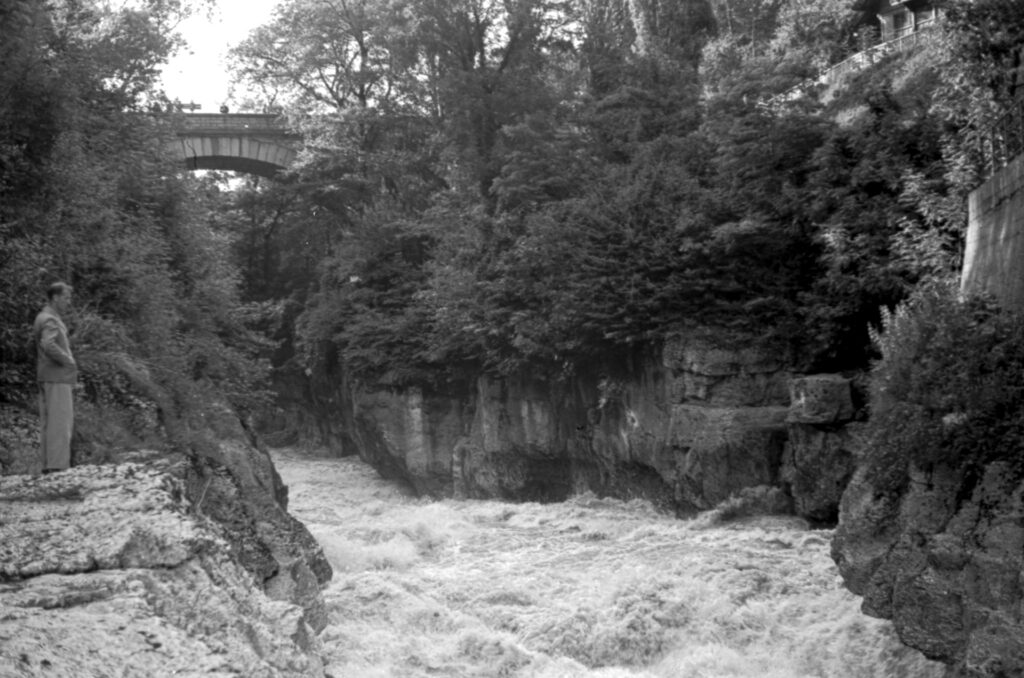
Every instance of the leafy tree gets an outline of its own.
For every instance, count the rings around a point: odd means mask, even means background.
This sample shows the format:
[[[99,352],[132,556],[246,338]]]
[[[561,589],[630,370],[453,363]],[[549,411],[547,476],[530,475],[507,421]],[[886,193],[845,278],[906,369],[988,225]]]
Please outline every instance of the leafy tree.
[[[795,0],[663,2],[659,0],[566,3],[412,0],[391,6],[380,0],[346,4],[338,16],[327,15],[324,2],[297,0],[238,52],[248,78],[274,89],[306,136],[305,159],[288,194],[295,199],[270,231],[251,231],[244,242],[257,235],[324,232],[315,291],[299,320],[298,341],[315,365],[340,365],[366,379],[436,381],[481,368],[506,373],[534,364],[557,366],[636,342],[656,342],[682,325],[717,325],[800,344],[808,369],[863,368],[871,354],[866,327],[923,279],[943,276],[956,267],[964,215],[955,177],[949,176],[948,125],[933,114],[940,59],[892,84],[897,56],[864,74],[848,96],[827,107],[807,98],[781,112],[767,112],[757,102],[801,81],[854,48],[857,38],[846,3]],[[310,49],[287,56],[275,30]],[[867,105],[836,123],[837,110],[860,100]],[[284,17],[319,17],[314,28]],[[283,257],[277,279],[286,288]]]
[[[238,79],[263,91],[270,101],[304,113],[336,113],[352,107],[364,109],[368,107],[386,108],[401,101],[405,96],[406,74],[411,57],[404,54],[403,45],[410,27],[407,13],[386,0],[355,0],[338,3],[327,0],[293,0],[278,6],[270,23],[255,30],[248,39],[232,51]]]
[[[932,282],[921,286],[893,311],[884,314],[881,330],[873,335],[881,356],[872,372],[868,454],[865,463],[880,491],[895,491],[907,482],[910,465],[925,469],[940,465],[964,469],[969,474],[980,474],[987,464],[1005,462],[1014,478],[1024,477],[1024,460],[1019,453],[1024,442],[1024,316],[1000,308],[989,298],[961,298],[956,284]]]
[[[856,14],[850,11],[851,4],[846,0],[789,0],[780,7],[777,16],[777,26],[769,43],[771,52],[791,59],[795,57],[804,59],[813,67],[821,71],[861,47],[857,35]]]
[[[981,0],[974,2],[955,0],[947,6],[943,23],[943,38],[937,60],[945,77],[933,96],[932,114],[945,124],[945,154],[950,178],[962,196],[976,186],[991,167],[1008,159],[1007,152],[1014,148],[1024,147],[1024,139],[1012,124],[998,130],[994,128],[996,121],[1020,103],[1024,81],[1024,6],[1010,0]]]
[[[926,93],[931,85],[895,94],[884,81],[868,94],[868,110],[850,126],[838,128],[816,154],[818,168],[807,185],[814,199],[811,213],[821,232],[826,270],[815,292],[814,319],[833,362],[847,369],[863,365],[870,354],[867,326],[878,322],[878,308],[895,306],[918,283],[930,277],[946,277],[958,264],[961,223],[930,213],[929,207],[949,193],[942,160],[941,129],[927,113]]]
[[[460,217],[448,208],[482,201],[493,212],[499,196],[492,186],[499,175],[506,144],[519,143],[526,158],[530,137],[506,138],[499,131],[530,113],[542,116],[561,100],[554,90],[566,86],[559,67],[546,58],[563,54],[564,7],[560,3],[524,2],[406,3],[398,13],[387,2],[346,3],[344,13],[327,15],[326,3],[298,2],[281,9],[276,23],[253,37],[236,53],[246,66],[242,77],[277,88],[282,101],[292,102],[308,147],[293,192],[315,208],[300,217],[308,223],[321,222],[334,233],[331,249],[319,262],[320,288],[299,323],[305,348],[319,355],[325,343],[336,347],[351,364],[379,374],[390,358],[394,366],[427,359],[423,312],[415,310],[430,249],[446,227],[420,215],[444,194],[447,206],[433,209]],[[287,63],[279,42],[281,30],[300,31],[289,42],[311,46]],[[551,140],[556,126],[542,122],[546,142]],[[303,116],[314,110],[325,114],[311,119]],[[504,189],[512,195],[511,180]]]
[[[944,24],[959,66],[953,64],[957,87],[964,89],[985,90],[994,103],[1006,107],[1018,98],[1024,86],[1024,7],[1012,0],[980,0],[976,1],[952,0],[945,10]]]
[[[786,4],[785,0],[757,0],[749,1],[727,0],[712,0],[711,4],[716,20],[719,34],[734,39],[744,45],[761,45],[771,40],[774,35],[780,13]]]
[[[79,433],[101,436],[104,414],[116,410],[138,414],[149,434],[155,431],[154,411],[180,444],[186,429],[179,423],[196,413],[213,393],[240,405],[252,404],[264,369],[251,358],[260,343],[237,296],[237,271],[227,256],[226,234],[210,225],[194,196],[194,183],[181,177],[164,155],[169,129],[162,121],[137,113],[154,96],[156,69],[176,43],[171,26],[196,6],[157,1],[119,8],[98,2],[13,3],[11,13],[0,13],[1,44],[12,67],[0,74],[0,91],[14,95],[0,103],[0,192],[0,216],[5,244],[0,266],[0,308],[5,329],[0,347],[4,400],[31,402],[34,382],[29,326],[42,300],[42,289],[57,278],[76,286],[77,313],[69,320],[87,394]],[[30,115],[12,103],[21,99]]]
[[[571,46],[569,3],[546,0],[516,0],[512,3],[490,0],[461,0],[457,2],[419,0],[411,5],[417,16],[416,42],[422,62],[429,65],[435,74],[436,109],[451,152],[457,163],[447,177],[447,182],[458,190],[474,190],[487,210],[493,212],[497,204],[492,188],[501,168],[500,133],[504,126],[521,122],[528,114],[541,115],[556,109],[566,92],[559,87],[565,79],[559,71],[565,64],[564,55]]]

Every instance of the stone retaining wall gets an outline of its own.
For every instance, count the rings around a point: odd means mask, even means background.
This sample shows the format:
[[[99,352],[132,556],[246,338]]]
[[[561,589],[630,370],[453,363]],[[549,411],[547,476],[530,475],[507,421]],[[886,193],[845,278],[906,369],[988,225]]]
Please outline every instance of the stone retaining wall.
[[[967,293],[990,293],[1008,307],[1024,312],[1024,155],[1020,155],[969,195],[969,223],[960,288]]]

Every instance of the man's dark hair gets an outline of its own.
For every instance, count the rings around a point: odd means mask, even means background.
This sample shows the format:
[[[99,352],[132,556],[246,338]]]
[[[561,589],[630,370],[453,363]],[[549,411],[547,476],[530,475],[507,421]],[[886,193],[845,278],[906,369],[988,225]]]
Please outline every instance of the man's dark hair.
[[[54,282],[47,288],[47,300],[52,301],[54,297],[62,294],[66,291],[71,291],[73,287],[63,282]]]

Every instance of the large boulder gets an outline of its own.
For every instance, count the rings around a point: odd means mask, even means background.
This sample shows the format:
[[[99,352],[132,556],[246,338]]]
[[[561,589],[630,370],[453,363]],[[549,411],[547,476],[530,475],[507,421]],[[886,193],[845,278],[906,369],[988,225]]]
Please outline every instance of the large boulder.
[[[0,492],[4,520],[0,524],[0,633],[0,674],[7,676],[160,675],[234,675],[307,678],[324,675],[316,637],[299,605],[269,599],[261,590],[261,583],[236,561],[223,527],[203,517],[186,496],[178,463],[165,458],[160,462],[79,467],[38,478],[23,475],[4,477]]]
[[[864,598],[863,609],[871,615],[892,620],[901,640],[931,658],[951,665],[951,676],[977,678],[1001,678],[1024,675],[1024,472],[1020,463],[994,462],[982,467],[937,465],[929,469],[911,467],[905,486],[896,491],[877,488],[865,466],[858,469],[842,499],[839,524],[833,542],[833,556],[847,587]]]

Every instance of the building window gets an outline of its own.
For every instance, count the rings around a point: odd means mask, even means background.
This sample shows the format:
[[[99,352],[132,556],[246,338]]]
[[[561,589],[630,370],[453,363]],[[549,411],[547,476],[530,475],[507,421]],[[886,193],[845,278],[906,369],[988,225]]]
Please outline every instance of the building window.
[[[913,26],[910,20],[910,13],[905,11],[903,12],[899,12],[893,15],[893,33],[892,37],[899,37],[913,31]]]

